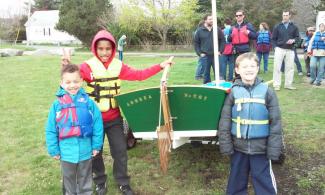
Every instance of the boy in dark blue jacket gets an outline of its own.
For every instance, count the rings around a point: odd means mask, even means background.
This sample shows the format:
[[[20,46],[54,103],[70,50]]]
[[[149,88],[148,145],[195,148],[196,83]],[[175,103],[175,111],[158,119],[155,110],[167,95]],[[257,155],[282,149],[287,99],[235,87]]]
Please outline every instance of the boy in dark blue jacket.
[[[278,160],[283,146],[281,121],[279,105],[275,92],[264,83],[257,77],[258,71],[258,60],[255,54],[251,53],[246,53],[239,56],[236,61],[235,70],[242,78],[235,81],[230,94],[226,98],[220,119],[218,134],[221,154],[231,155],[231,170],[226,193],[230,195],[241,194],[247,194],[248,176],[251,174],[255,194],[272,195],[277,193],[276,184],[271,164],[271,160]]]

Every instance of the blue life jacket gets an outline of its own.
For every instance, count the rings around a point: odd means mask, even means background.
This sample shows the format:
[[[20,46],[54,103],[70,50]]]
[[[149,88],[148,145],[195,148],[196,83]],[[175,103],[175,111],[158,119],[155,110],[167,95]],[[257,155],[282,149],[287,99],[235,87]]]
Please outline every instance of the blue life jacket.
[[[257,44],[270,44],[270,35],[268,31],[259,31],[258,34],[257,40]]]
[[[310,36],[307,36],[305,40],[305,45],[307,46],[304,46],[304,52],[307,52],[309,43],[311,38]]]
[[[89,98],[87,94],[82,94],[77,97],[73,103],[71,96],[67,94],[63,96],[58,98],[60,104],[58,109],[59,111],[56,117],[57,127],[59,134],[59,139],[63,139],[65,138],[77,136],[84,137],[91,137],[92,135],[93,114],[89,111],[88,106],[88,100]]]
[[[320,39],[323,37],[325,37],[325,33],[322,33],[322,35],[319,31],[317,32],[316,32],[312,47],[312,49],[325,49],[325,41]]]
[[[234,96],[235,102],[232,108],[232,123],[231,134],[238,138],[249,139],[260,138],[264,138],[269,136],[269,113],[266,107],[265,103],[265,99],[268,88],[267,84],[261,83],[256,86],[250,92],[243,87],[239,86],[233,86],[232,91]]]
[[[227,44],[232,43],[228,41],[228,37],[231,35],[232,31],[231,27],[227,27],[223,29],[223,31],[226,43]]]

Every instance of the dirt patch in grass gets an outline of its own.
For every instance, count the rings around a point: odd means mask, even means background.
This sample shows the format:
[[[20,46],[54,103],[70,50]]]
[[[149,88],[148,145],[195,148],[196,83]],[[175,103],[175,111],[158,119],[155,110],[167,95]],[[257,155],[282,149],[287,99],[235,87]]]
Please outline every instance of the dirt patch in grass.
[[[324,172],[325,171],[320,169],[325,166],[324,158],[325,160],[325,154],[320,151],[319,153],[314,153],[306,154],[306,152],[292,145],[288,144],[286,146],[286,158],[284,164],[273,164],[273,169],[277,183],[278,193],[280,195],[297,194],[305,194],[314,195],[324,194],[324,183],[322,186],[322,182],[325,178],[319,170]],[[189,174],[188,170],[192,169],[191,166],[198,164],[200,164],[202,168],[197,168],[198,178],[202,179],[203,186],[207,188],[221,188],[225,189],[229,173],[229,167],[230,161],[228,157],[225,157],[219,154],[216,147],[203,146],[200,150],[196,148],[194,153],[193,149],[187,148],[183,152],[190,152],[187,150],[192,150],[192,156],[187,156],[190,163],[184,166],[180,166],[182,169],[176,179],[182,181],[186,180]],[[253,193],[253,188],[250,181],[248,188],[249,193]],[[304,187],[298,183],[304,182],[305,178],[307,182]]]
[[[316,180],[309,183],[309,187],[301,187],[298,185],[300,178],[305,178],[309,181],[308,177],[316,171],[323,166],[325,166],[325,161],[324,163],[325,156],[323,152],[308,154],[304,153],[297,148],[287,143],[286,148],[286,159],[283,165],[275,164],[273,166],[273,170],[275,174],[279,194],[305,194],[314,195],[323,194],[324,192],[320,183]],[[325,177],[324,175],[323,178],[318,178],[319,182],[324,181]]]

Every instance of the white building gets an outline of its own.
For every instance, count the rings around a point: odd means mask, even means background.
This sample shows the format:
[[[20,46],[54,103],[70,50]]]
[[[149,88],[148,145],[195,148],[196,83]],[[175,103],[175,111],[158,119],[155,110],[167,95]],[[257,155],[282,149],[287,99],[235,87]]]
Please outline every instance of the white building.
[[[27,43],[50,43],[57,44],[64,43],[62,44],[75,43],[81,43],[78,39],[71,35],[65,32],[56,30],[55,27],[59,20],[59,10],[51,10],[47,11],[35,11],[31,16],[27,22],[25,23],[26,31]]]

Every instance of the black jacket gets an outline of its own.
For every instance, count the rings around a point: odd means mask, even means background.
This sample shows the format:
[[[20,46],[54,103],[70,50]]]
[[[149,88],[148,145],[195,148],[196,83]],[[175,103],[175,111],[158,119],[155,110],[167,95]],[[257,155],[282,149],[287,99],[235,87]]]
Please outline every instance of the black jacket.
[[[203,53],[208,55],[212,55],[214,54],[213,37],[213,30],[209,31],[205,26],[202,26],[197,29],[194,36],[194,45],[196,53],[199,57],[201,53]],[[225,40],[222,30],[219,27],[218,30],[218,51],[221,52],[224,50]]]
[[[299,42],[299,38],[300,39],[298,27],[291,22],[289,22],[288,27],[289,28],[285,28],[285,25],[282,23],[279,24],[274,27],[272,35],[272,39],[274,47],[279,47],[285,49],[292,49],[294,48],[294,44],[286,44],[286,42],[290,39],[295,39],[295,43]]]
[[[232,116],[232,108],[234,104],[234,98],[232,92],[226,97],[222,111],[221,117],[219,123],[219,128],[218,132],[220,148],[220,152],[223,154],[230,155],[234,152],[234,150],[247,154],[251,155],[260,154],[267,154],[267,157],[272,160],[278,160],[279,156],[280,156],[283,145],[282,129],[280,111],[277,97],[274,91],[269,87],[265,98],[266,106],[269,112],[270,130],[270,134],[267,138],[255,139],[247,139],[237,138],[231,134]],[[239,79],[235,80],[234,86],[240,86],[245,88],[250,91],[253,88],[258,84],[262,82],[261,80],[257,78],[253,86],[246,85]]]

